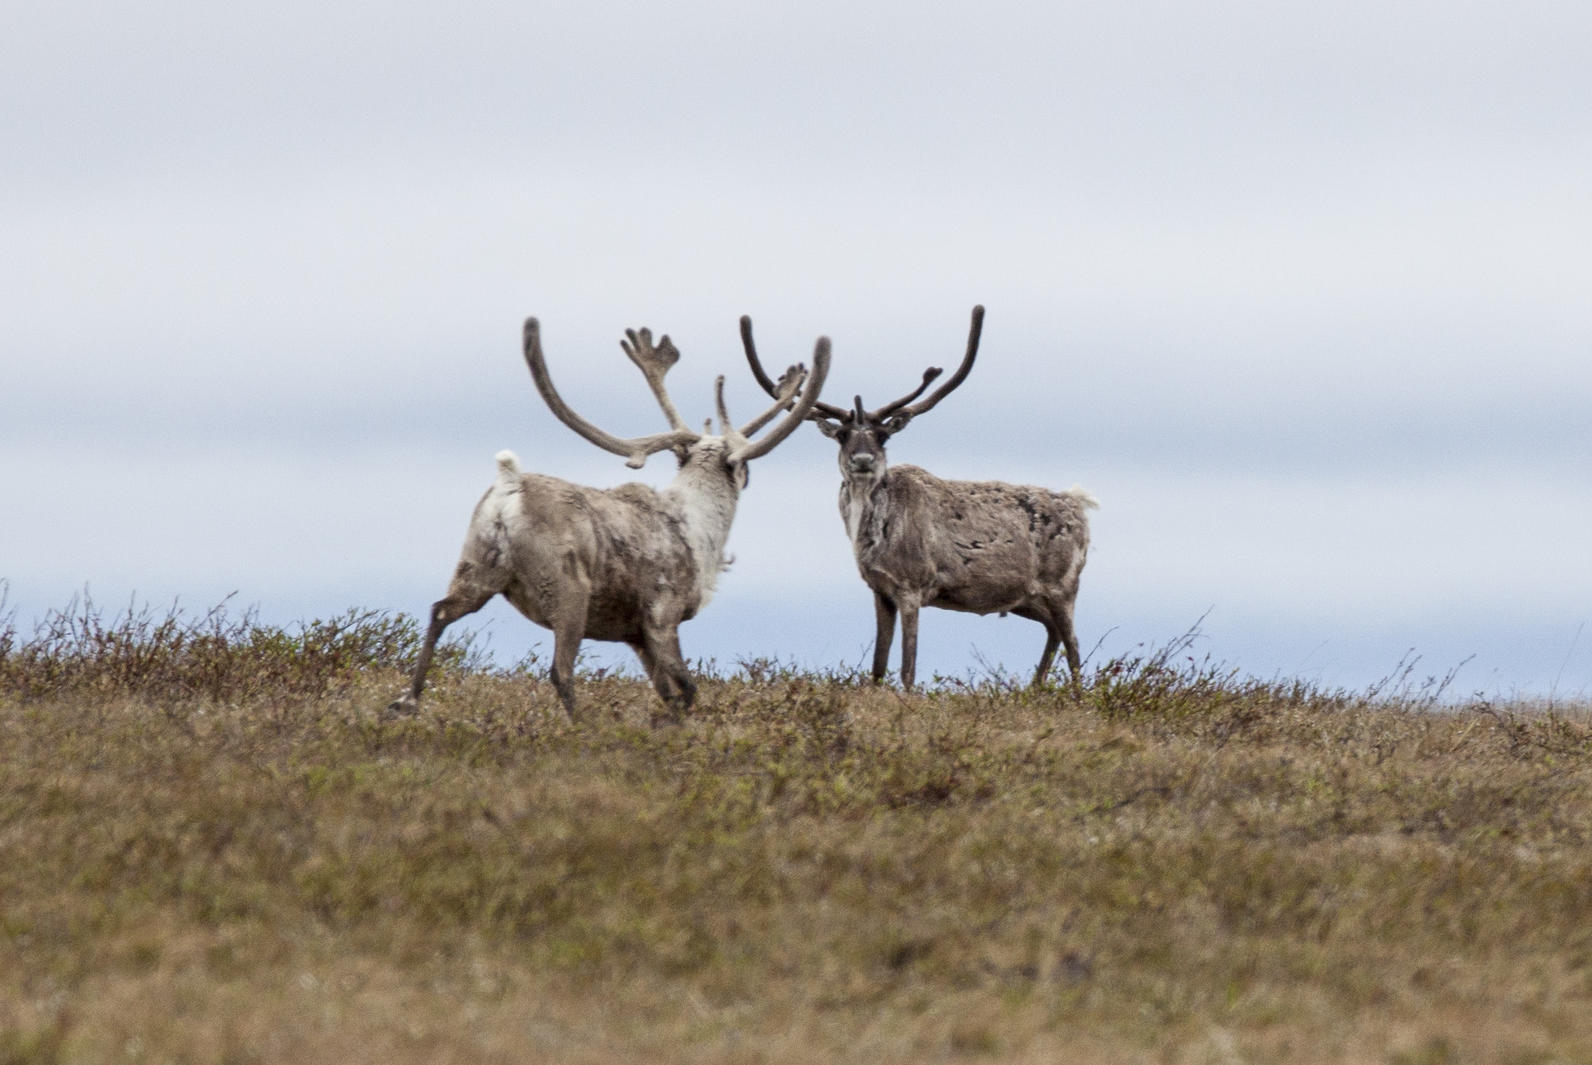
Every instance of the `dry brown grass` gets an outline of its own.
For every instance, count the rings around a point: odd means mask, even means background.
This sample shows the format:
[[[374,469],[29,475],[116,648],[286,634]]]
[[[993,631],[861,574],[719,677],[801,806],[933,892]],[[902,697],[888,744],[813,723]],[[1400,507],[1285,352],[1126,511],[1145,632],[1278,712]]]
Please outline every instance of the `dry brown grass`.
[[[333,629],[256,635],[223,617],[218,645],[132,633],[127,615],[98,625],[126,640],[40,642],[0,631],[0,1062],[924,1062],[1567,1062],[1592,1060],[1592,730],[1584,709],[1465,706],[1439,712],[1407,692],[1371,697],[1244,680],[1167,652],[1106,665],[1082,689],[1027,693],[993,682],[912,695],[755,664],[704,684],[699,707],[680,729],[646,729],[651,692],[635,679],[588,679],[578,692],[591,717],[578,729],[562,725],[551,689],[523,670],[494,675],[455,653],[416,719],[383,723],[375,712],[399,685],[414,634],[405,621],[351,615]]]

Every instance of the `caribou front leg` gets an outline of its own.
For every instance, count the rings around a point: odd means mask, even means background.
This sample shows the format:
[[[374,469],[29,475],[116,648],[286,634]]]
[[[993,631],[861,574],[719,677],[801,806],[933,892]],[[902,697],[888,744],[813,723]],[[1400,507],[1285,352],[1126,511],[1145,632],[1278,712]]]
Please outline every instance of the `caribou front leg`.
[[[875,591],[874,598],[876,613],[876,636],[872,668],[872,679],[875,684],[881,683],[888,671],[888,659],[893,641],[897,612],[896,604],[889,597]]]

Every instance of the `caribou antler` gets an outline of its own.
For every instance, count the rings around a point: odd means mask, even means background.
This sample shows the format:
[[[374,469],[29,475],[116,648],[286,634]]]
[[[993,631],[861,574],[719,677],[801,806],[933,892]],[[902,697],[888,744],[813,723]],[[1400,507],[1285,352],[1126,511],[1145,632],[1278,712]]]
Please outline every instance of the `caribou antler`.
[[[694,442],[701,436],[687,427],[669,401],[662,384],[663,376],[678,358],[678,352],[665,336],[659,349],[652,348],[649,330],[627,331],[634,348],[623,342],[626,352],[642,371],[673,426],[672,431],[638,438],[618,438],[604,431],[577,415],[559,396],[547,371],[539,337],[539,325],[536,317],[526,319],[524,327],[524,354],[538,391],[556,417],[579,435],[603,449],[626,458],[628,467],[640,469],[651,454]]]
[[[663,381],[665,375],[679,360],[680,354],[667,335],[661,337],[657,347],[653,346],[650,330],[644,327],[638,330],[626,329],[627,340],[621,340],[620,345],[632,362],[640,369],[672,428],[677,431],[690,431],[673,404],[665,389]]]
[[[921,383],[914,391],[905,396],[874,411],[865,413],[865,421],[874,423],[881,422],[895,413],[922,394],[934,380],[938,378],[943,371],[937,367],[931,367],[925,370]]]
[[[906,408],[905,413],[910,417],[917,417],[931,409],[947,395],[958,387],[967,376],[973,365],[979,345],[985,309],[982,305],[975,305],[972,311],[970,329],[966,352],[961,364],[954,375],[924,401]],[[925,374],[925,385],[932,379]]]
[[[773,407],[747,424],[740,432],[746,437],[761,428],[799,394],[799,398],[786,416],[760,439],[738,446],[728,457],[730,461],[749,462],[766,454],[792,433],[804,421],[815,406],[829,369],[831,344],[827,337],[820,337],[816,343],[813,358],[813,368],[810,375],[801,364],[790,367],[782,376],[775,392],[776,402]]]
[[[919,386],[908,394],[873,411],[866,411],[858,400],[853,410],[821,402],[812,405],[809,417],[827,419],[847,424],[866,424],[879,425],[893,417],[901,418],[901,424],[928,411],[965,380],[975,360],[981,335],[984,307],[974,306],[967,349],[962,362],[955,374],[927,399],[911,406],[943,372],[939,367],[926,368]],[[761,387],[771,396],[779,396],[779,387],[768,376],[761,365],[754,344],[750,316],[741,316],[740,327],[743,345],[751,372]]]
[[[757,382],[770,396],[777,397],[781,394],[780,388],[765,372],[757,356],[752,330],[752,322],[749,316],[743,315],[740,320],[740,331],[749,366]],[[840,420],[845,420],[849,414],[845,409],[821,402],[815,402],[811,408],[814,415]]]
[[[787,367],[776,386],[774,405],[739,429],[733,427],[724,398],[725,377],[721,375],[716,379],[715,400],[722,433],[736,450],[732,457],[740,457],[743,461],[764,454],[789,434],[789,430],[776,429],[768,443],[754,454],[742,455],[749,439],[783,410],[792,406],[803,384],[809,377],[804,363]],[[821,338],[815,351],[815,368],[811,393],[815,401],[827,373],[829,346],[828,338]],[[794,412],[787,422],[793,427],[802,421],[803,414]]]
[[[737,430],[731,428],[728,413],[722,399],[722,383],[724,379],[720,376],[717,397],[720,420],[726,435],[737,435],[744,439],[753,436],[783,410],[789,409],[794,402],[807,374],[806,367],[800,363],[787,368],[775,387],[776,403],[763,413]]]

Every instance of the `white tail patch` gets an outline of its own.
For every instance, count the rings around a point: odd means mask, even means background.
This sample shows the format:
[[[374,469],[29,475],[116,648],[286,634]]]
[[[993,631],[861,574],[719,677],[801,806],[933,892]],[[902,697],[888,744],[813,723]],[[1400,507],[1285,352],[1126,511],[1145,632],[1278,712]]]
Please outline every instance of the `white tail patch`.
[[[498,466],[499,475],[500,479],[508,479],[521,477],[522,471],[517,456],[510,450],[502,450],[495,455],[495,460]]]
[[[1069,489],[1067,494],[1073,497],[1086,509],[1100,509],[1100,502],[1080,485],[1076,484]]]

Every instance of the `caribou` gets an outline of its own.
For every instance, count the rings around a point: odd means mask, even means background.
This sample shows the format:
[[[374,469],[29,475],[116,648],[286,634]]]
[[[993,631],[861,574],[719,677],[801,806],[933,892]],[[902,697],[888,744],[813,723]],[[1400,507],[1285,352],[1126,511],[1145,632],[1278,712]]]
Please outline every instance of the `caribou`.
[[[682,656],[677,627],[707,606],[727,561],[724,552],[740,492],[747,486],[749,463],[769,453],[795,430],[812,410],[829,369],[829,339],[817,340],[810,374],[802,363],[788,368],[773,389],[774,405],[738,429],[725,408],[723,375],[717,378],[714,395],[721,432],[713,435],[711,419],[699,434],[687,426],[664,388],[664,377],[680,355],[666,334],[654,345],[649,329],[628,330],[620,345],[643,376],[669,423],[668,431],[635,438],[614,437],[573,412],[554,387],[542,351],[538,320],[532,317],[523,326],[523,352],[535,385],[552,414],[578,435],[639,469],[652,454],[671,451],[680,465],[673,482],[660,490],[636,482],[601,490],[522,470],[513,451],[496,454],[497,476],[475,508],[446,595],[431,607],[429,624],[408,689],[388,706],[388,714],[413,713],[418,705],[435,646],[446,627],[501,594],[524,616],[555,635],[550,677],[568,718],[575,720],[574,664],[582,639],[627,643],[636,652],[666,711],[653,714],[653,723],[678,721],[694,700],[696,687]],[[764,436],[751,439],[783,411],[788,412]]]
[[[919,608],[934,607],[983,615],[1011,613],[1044,625],[1047,640],[1032,681],[1035,687],[1046,682],[1058,645],[1063,646],[1074,685],[1079,682],[1081,665],[1074,625],[1075,602],[1089,543],[1088,511],[1099,503],[1079,487],[1063,492],[991,481],[945,481],[914,465],[887,465],[886,442],[953,392],[971,372],[980,342],[985,308],[974,306],[965,356],[954,374],[925,399],[918,399],[943,372],[930,366],[913,392],[870,412],[857,395],[850,410],[815,400],[805,416],[839,445],[839,508],[861,577],[873,592],[877,625],[871,673],[876,684],[885,677],[898,613],[902,636],[900,682],[908,690],[915,684]],[[743,346],[752,373],[765,392],[778,397],[781,385],[769,378],[758,359],[749,316],[740,318]]]

